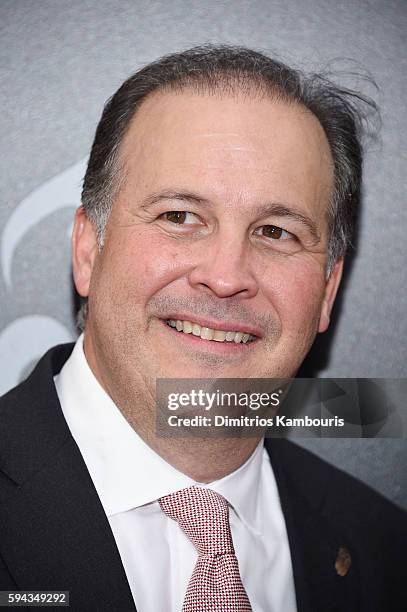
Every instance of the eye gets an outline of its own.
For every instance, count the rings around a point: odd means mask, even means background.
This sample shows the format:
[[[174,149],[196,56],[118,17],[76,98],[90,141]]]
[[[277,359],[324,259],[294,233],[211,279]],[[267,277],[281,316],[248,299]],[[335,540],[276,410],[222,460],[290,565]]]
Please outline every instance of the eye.
[[[265,225],[257,229],[255,233],[259,232],[262,236],[273,239],[278,240],[286,240],[295,239],[295,236],[291,233],[287,231],[280,227],[272,225]]]
[[[159,216],[163,219],[172,223],[182,225],[195,224],[200,222],[199,217],[193,213],[186,211],[168,211]]]

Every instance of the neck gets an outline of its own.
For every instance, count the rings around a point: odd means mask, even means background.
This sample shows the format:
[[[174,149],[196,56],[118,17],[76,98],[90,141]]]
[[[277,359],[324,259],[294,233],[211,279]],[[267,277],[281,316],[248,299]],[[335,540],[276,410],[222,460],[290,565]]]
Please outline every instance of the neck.
[[[208,483],[219,479],[233,472],[246,462],[258,445],[260,438],[216,438],[172,439],[155,437],[151,439],[143,438],[145,442],[167,462],[175,468],[199,483]]]
[[[203,438],[194,437],[158,436],[156,432],[156,412],[155,385],[147,383],[143,380],[131,380],[121,379],[120,372],[117,368],[104,368],[100,366],[103,361],[97,359],[91,338],[85,333],[84,351],[87,361],[94,375],[106,392],[112,399],[132,428],[137,432],[147,445],[168,463],[197,482],[206,483],[219,479],[231,473],[240,467],[250,457],[260,440],[261,436],[253,437],[223,438],[219,437]]]

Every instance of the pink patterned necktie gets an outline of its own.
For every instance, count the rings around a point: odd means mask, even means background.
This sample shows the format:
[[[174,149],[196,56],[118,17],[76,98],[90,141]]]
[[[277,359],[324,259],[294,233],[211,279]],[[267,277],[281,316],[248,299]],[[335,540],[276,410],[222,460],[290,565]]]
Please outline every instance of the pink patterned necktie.
[[[158,499],[161,508],[166,515],[176,521],[198,551],[198,559],[189,583],[181,612],[251,612],[252,608],[240,577],[237,558],[234,550],[230,528],[228,503],[221,495],[209,489],[193,486]]]

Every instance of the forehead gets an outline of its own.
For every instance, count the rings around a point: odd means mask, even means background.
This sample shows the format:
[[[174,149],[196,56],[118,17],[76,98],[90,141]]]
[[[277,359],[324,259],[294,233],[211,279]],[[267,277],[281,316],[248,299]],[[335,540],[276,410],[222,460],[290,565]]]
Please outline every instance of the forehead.
[[[123,141],[120,153],[129,186],[138,190],[156,190],[168,188],[200,189],[205,191],[205,198],[221,199],[224,203],[232,201],[238,196],[247,201],[273,198],[279,201],[291,201],[317,213],[325,214],[333,183],[333,165],[329,145],[322,127],[314,115],[302,106],[263,96],[204,94],[185,89],[181,92],[158,92],[148,97],[137,112]]]

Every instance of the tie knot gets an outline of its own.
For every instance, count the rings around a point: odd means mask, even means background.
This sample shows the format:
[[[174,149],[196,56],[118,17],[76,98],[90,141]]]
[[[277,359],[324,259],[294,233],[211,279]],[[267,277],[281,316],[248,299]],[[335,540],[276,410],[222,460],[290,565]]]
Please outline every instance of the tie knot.
[[[197,549],[199,555],[233,554],[234,551],[230,529],[228,503],[221,495],[209,489],[193,486],[163,497],[159,499],[159,503],[164,513],[172,519],[177,521],[181,528]]]

